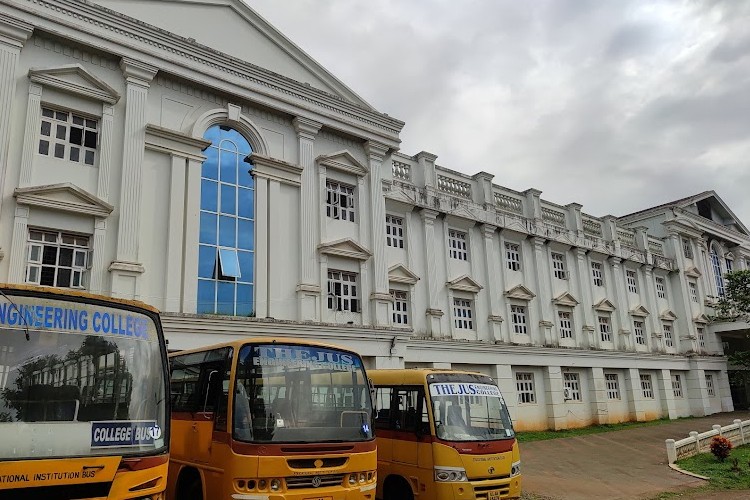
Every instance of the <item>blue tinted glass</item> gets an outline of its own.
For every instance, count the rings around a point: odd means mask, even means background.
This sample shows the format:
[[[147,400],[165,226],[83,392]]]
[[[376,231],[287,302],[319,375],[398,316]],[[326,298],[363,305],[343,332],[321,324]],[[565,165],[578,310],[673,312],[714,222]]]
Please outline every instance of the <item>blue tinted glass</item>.
[[[254,282],[254,253],[245,251],[238,251],[238,256],[240,268],[241,276],[242,276],[240,281],[250,283]]]
[[[207,130],[204,135],[204,139],[212,142],[213,143],[217,143],[221,135],[222,131],[218,125],[214,125]]]
[[[253,311],[252,305],[253,303],[253,285],[247,285],[237,284],[237,316],[250,316]]]
[[[215,270],[217,250],[216,247],[200,245],[199,250],[199,268],[198,276],[201,278],[215,278]]]
[[[254,217],[254,191],[249,189],[239,188],[238,191],[238,213],[240,217],[250,218],[253,219]]]
[[[201,182],[201,210],[206,210],[216,212],[217,210],[218,183],[208,180],[203,179]]]
[[[233,249],[219,249],[219,254],[221,265],[222,275],[226,277],[240,278],[240,271],[237,250]]]
[[[254,250],[254,222],[242,219],[238,219],[238,243],[237,248],[248,250]]]
[[[216,227],[217,219],[216,215],[204,212],[201,212],[200,217],[200,243],[216,244],[217,240]]]
[[[202,177],[213,179],[215,180],[218,179],[218,149],[212,146],[208,148],[203,152],[207,159],[203,162],[202,169]]]
[[[197,313],[215,313],[215,290],[216,284],[214,281],[204,280],[198,280],[198,296]]]
[[[235,300],[234,298],[235,284],[231,282],[225,282],[219,281],[218,284],[217,305],[216,309],[218,314],[234,315],[234,304]]]
[[[236,213],[236,190],[237,188],[233,185],[221,184],[221,212],[223,213],[235,215]]]
[[[237,161],[238,155],[234,152],[221,150],[220,155],[220,178],[222,182],[233,184],[237,184]],[[229,144],[225,142],[224,144]]]
[[[227,216],[220,216],[219,226],[219,245],[226,247],[236,248],[236,235],[235,218]]]
[[[238,184],[241,186],[250,187],[254,187],[254,179],[250,173],[252,167],[249,163],[245,162],[243,157],[240,157],[240,160],[238,168]]]
[[[242,154],[243,156],[247,156],[251,151],[250,145],[246,139],[237,131],[233,129],[228,129],[230,130],[225,131],[222,138],[232,141],[236,145],[238,152]]]

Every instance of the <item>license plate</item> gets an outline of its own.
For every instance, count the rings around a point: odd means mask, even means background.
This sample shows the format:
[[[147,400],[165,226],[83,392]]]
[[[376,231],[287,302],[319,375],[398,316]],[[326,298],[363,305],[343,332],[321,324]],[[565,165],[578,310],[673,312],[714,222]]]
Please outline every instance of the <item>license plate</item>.
[[[332,500],[332,497],[326,496],[328,497],[307,497],[303,500]]]
[[[501,500],[501,491],[499,490],[492,490],[488,491],[488,500]]]

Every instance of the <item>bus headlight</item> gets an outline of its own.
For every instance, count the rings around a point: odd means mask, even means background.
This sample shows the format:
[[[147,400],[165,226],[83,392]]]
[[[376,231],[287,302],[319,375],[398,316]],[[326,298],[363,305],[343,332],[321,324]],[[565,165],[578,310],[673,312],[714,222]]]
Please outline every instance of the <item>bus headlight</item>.
[[[258,484],[258,489],[262,491],[263,490],[265,490],[267,484],[266,480],[262,479],[260,479],[257,484]]]
[[[362,471],[359,475],[359,482],[363,484],[365,483],[366,479],[366,474],[363,472]]]
[[[521,462],[520,461],[512,463],[511,470],[511,477],[517,476],[520,475],[521,471],[520,466],[521,468]]]
[[[464,482],[468,481],[465,470],[461,468],[435,468],[435,480],[439,482]]]
[[[352,486],[357,484],[357,476],[355,472],[354,474],[350,474],[348,478],[349,485],[353,485]]]
[[[270,490],[273,491],[279,491],[281,488],[281,481],[278,479],[272,479],[270,482]]]

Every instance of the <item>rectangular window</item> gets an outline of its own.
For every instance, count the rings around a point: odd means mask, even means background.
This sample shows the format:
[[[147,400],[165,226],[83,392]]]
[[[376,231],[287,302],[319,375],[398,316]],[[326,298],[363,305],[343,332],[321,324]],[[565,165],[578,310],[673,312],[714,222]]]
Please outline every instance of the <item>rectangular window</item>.
[[[359,299],[357,291],[357,274],[342,271],[328,270],[328,309],[336,311],[346,311],[356,313],[360,311],[359,304]]]
[[[534,378],[533,373],[527,372],[516,372],[516,385],[518,397],[518,404],[531,404],[536,403],[535,397]]]
[[[716,283],[716,291],[718,296],[723,297],[725,293],[724,278],[720,266],[720,262],[719,257],[713,248],[712,248],[710,252],[710,256],[715,279]]]
[[[705,374],[706,385],[708,396],[712,396],[711,397],[715,396],[715,394],[713,382],[713,376],[710,374]]]
[[[467,233],[450,229],[449,232],[449,256],[454,259],[465,261],[468,261],[467,242]]]
[[[89,238],[85,236],[56,232],[52,232],[29,229],[27,248],[26,282],[40,285],[84,289],[89,260]]]
[[[219,267],[220,273],[218,279],[223,280],[232,280],[241,277],[239,260],[237,250],[233,249],[219,248],[218,252],[219,258]]]
[[[634,321],[634,331],[636,343],[639,345],[646,345],[645,339],[644,332],[644,321]]]
[[[598,319],[599,328],[601,341],[606,342],[611,342],[611,330],[610,321],[609,317],[603,316],[599,316]]]
[[[403,218],[390,215],[386,215],[386,233],[387,245],[396,248],[404,248],[404,238],[403,234],[404,222]]]
[[[554,272],[554,276],[558,279],[567,279],[567,275],[565,265],[565,256],[560,253],[554,253],[554,251],[551,255]]]
[[[608,399],[615,400],[620,400],[619,382],[617,374],[605,374],[605,378],[607,391]]]
[[[604,285],[603,273],[602,268],[602,264],[598,262],[592,262],[591,265],[593,285],[599,287],[603,287]]]
[[[732,272],[733,268],[733,260],[726,258],[728,259],[725,259],[726,268],[727,272]]]
[[[507,265],[508,269],[514,271],[518,271],[521,269],[520,256],[520,249],[518,244],[509,243],[505,242],[505,249]]]
[[[98,143],[98,120],[86,118],[67,111],[63,111],[42,107],[42,114],[39,146],[38,150],[39,154],[94,166],[96,159],[96,154]]]
[[[699,302],[698,297],[697,285],[694,281],[689,281],[688,283],[689,287],[690,295],[692,301],[696,303],[698,303]]]
[[[339,183],[331,180],[326,180],[326,212],[327,216],[333,219],[354,222],[355,216],[354,187]]]
[[[693,258],[693,254],[690,240],[683,238],[682,239],[682,245],[684,257],[688,259],[692,259]]]
[[[671,324],[668,324],[664,323],[663,326],[665,345],[668,347],[674,347],[673,338],[672,328]]]
[[[706,345],[705,344],[705,329],[701,327],[698,327],[697,329],[699,344],[700,349],[704,349]]]
[[[564,373],[564,388],[567,389],[567,393],[568,399],[575,401],[581,401],[581,395],[579,377],[578,373]]]
[[[464,299],[454,298],[453,304],[454,320],[455,329],[473,329],[473,320],[472,301]]]
[[[665,281],[663,277],[655,277],[657,293],[658,298],[662,299],[666,299]]]
[[[626,270],[626,274],[628,290],[631,293],[637,293],[637,289],[636,272],[632,270]]]
[[[408,315],[409,317],[408,308],[408,296],[407,292],[398,290],[391,290],[390,292],[392,299],[392,319],[394,325],[409,325]]]
[[[643,397],[649,399],[654,399],[654,395],[651,376],[650,374],[641,374],[640,378]]]
[[[681,382],[681,378],[679,374],[672,374],[671,381],[674,397],[678,398],[682,398],[683,396]]]
[[[525,306],[511,305],[511,312],[513,328],[514,328],[514,333],[519,334],[527,334],[526,310]]]
[[[562,339],[571,339],[573,336],[571,313],[564,311],[559,311],[558,314],[559,319],[560,337]]]

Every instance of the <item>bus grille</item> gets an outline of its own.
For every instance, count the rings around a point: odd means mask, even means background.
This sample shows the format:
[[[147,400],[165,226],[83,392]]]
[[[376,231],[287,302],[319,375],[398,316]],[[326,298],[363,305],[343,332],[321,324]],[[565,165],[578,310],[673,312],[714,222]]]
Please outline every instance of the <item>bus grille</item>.
[[[290,459],[286,461],[291,468],[298,469],[306,469],[339,467],[345,465],[347,461],[347,457],[339,457],[337,458],[320,458],[298,459]],[[315,464],[319,461],[319,465]]]
[[[331,486],[338,486],[342,484],[345,476],[345,474],[332,474],[328,475],[296,477],[286,477],[286,484],[288,489],[294,489],[313,488]],[[320,484],[316,486],[313,486],[314,478],[320,478]]]
[[[473,487],[475,495],[476,500],[486,500],[488,497],[488,491],[499,491],[502,498],[508,495],[510,491],[510,485],[506,483],[507,484],[493,485],[495,486],[483,485],[478,485],[474,484]]]

